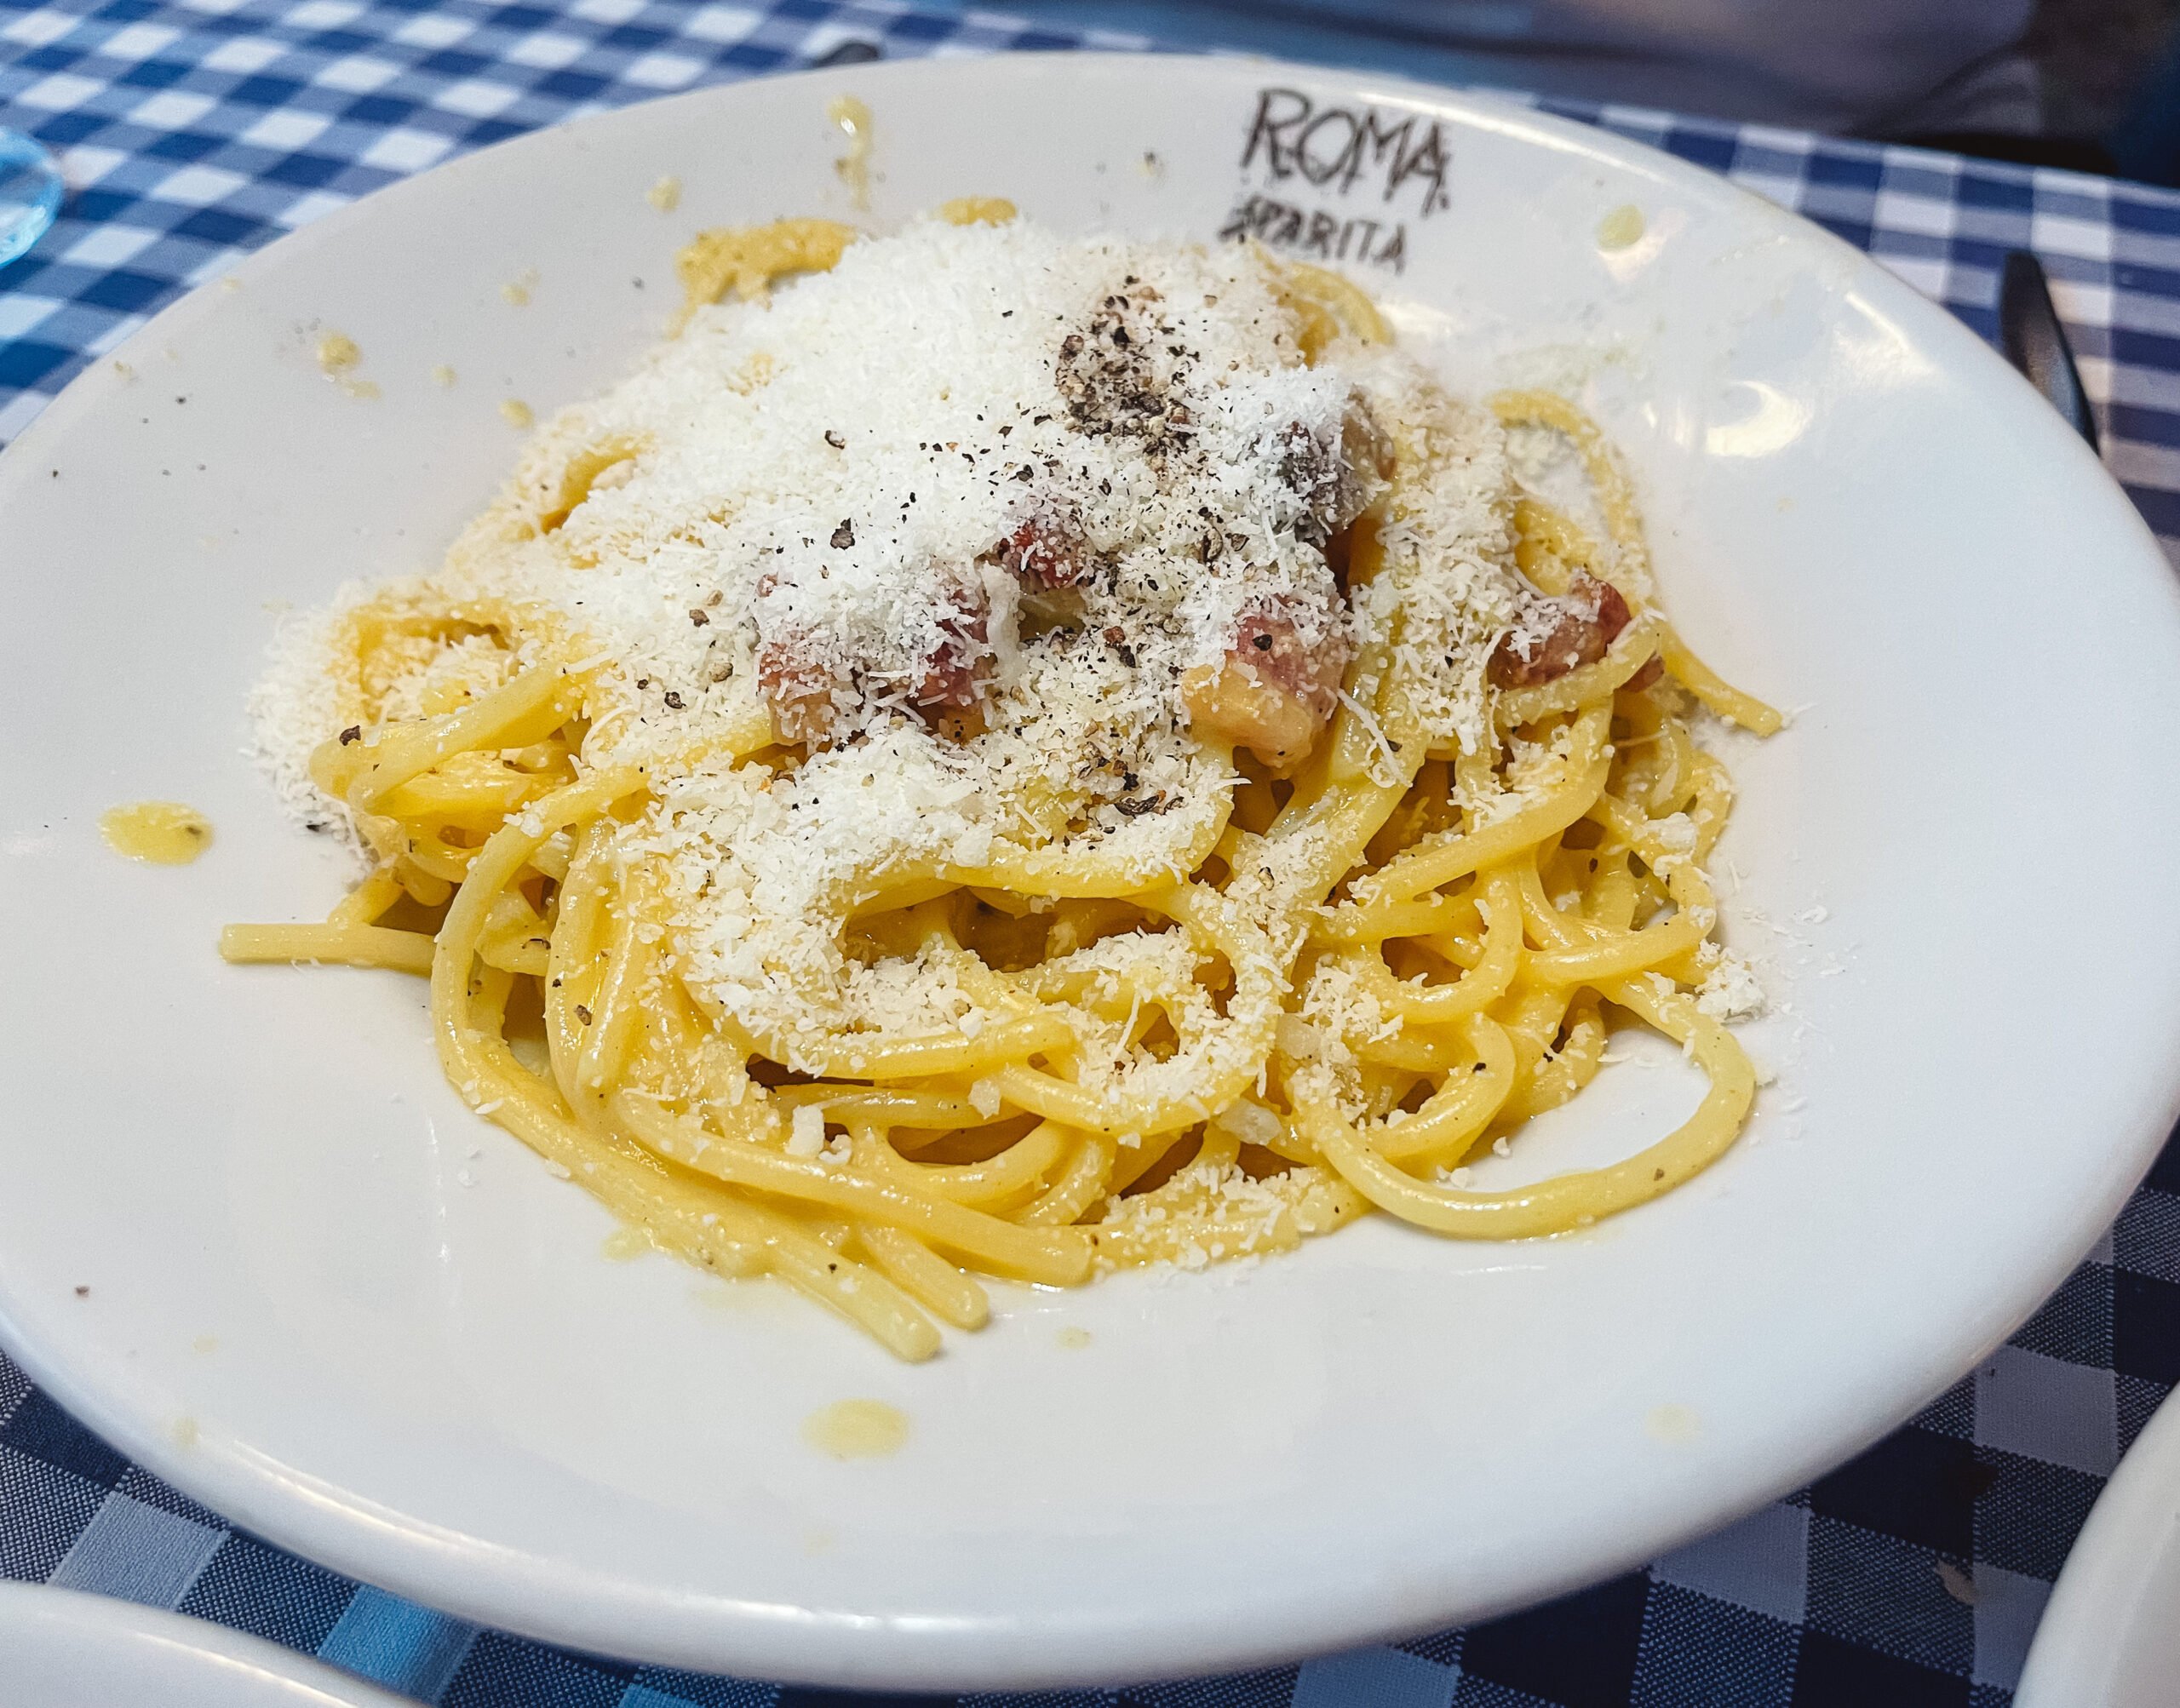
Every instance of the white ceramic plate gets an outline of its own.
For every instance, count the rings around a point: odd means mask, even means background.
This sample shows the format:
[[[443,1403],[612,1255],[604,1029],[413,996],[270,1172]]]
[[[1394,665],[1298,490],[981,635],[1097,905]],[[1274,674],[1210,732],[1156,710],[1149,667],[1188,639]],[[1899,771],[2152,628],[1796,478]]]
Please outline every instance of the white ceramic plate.
[[[404,1708],[404,1701],[364,1682],[261,1639],[172,1613],[99,1596],[0,1581],[0,1699],[13,1708],[117,1708],[117,1705],[158,1705],[158,1708]]]
[[[1023,1684],[1228,1667],[1488,1614],[1634,1564],[1795,1485],[1896,1424],[2003,1338],[2095,1240],[2170,1126],[2180,1071],[2180,891],[2154,875],[2180,827],[2180,599],[2153,540],[2085,449],[1964,330],[1862,256],[1716,179],[1609,136],[1480,101],[1331,74],[1178,59],[1043,58],[863,68],[697,95],[521,140],[404,183],[259,255],[89,372],[0,463],[8,612],[0,640],[0,1042],[10,1095],[0,1132],[0,1338],[62,1401],[130,1453],[232,1518],[314,1558],[468,1616],[601,1651],[749,1674],[907,1686]],[[1744,798],[1724,860],[1731,937],[1754,955],[1780,1006],[1750,1042],[1779,1072],[1740,1149],[1686,1190],[1575,1239],[1510,1247],[1449,1244],[1379,1219],[1262,1267],[1005,1298],[995,1327],[911,1369],[774,1287],[708,1283],[668,1260],[606,1261],[607,1216],[459,1105],[434,1067],[420,986],[395,976],[222,967],[212,945],[226,920],[319,916],[341,887],[330,853],[285,825],[243,755],[243,702],[281,601],[319,602],[343,579],[423,568],[501,478],[515,447],[500,400],[549,407],[602,386],[657,333],[672,302],[671,253],[697,226],[848,206],[824,105],[845,90],[875,112],[874,221],[967,192],[1006,194],[1047,221],[1214,237],[1253,194],[1299,210],[1272,240],[1323,234],[1461,386],[1538,379],[1578,391],[1606,418],[1639,471],[1671,605],[1701,651],[1799,718],[1770,744],[1735,748]],[[1694,1079],[1654,1053],[1606,1075],[1517,1165],[1626,1153],[1694,1104]],[[100,847],[100,811],[146,795],[206,809],[220,841],[193,868],[134,868]],[[914,1425],[896,1457],[842,1464],[804,1444],[801,1421],[847,1396],[892,1402]],[[353,335],[378,398],[344,396],[312,360],[323,329]],[[1603,250],[1599,223],[1632,205],[1642,240]],[[644,196],[667,173],[686,186],[671,217]]]
[[[2169,1708],[2180,1671],[2180,1401],[2167,1399],[2135,1442],[2092,1509],[2058,1579],[2036,1634],[2015,1694],[2015,1708]]]

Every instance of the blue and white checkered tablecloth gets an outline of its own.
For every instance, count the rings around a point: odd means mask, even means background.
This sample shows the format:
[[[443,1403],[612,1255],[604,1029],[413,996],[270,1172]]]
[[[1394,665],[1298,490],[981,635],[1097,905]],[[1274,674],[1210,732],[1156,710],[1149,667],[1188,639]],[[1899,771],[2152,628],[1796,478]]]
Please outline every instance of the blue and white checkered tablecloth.
[[[2104,1479],[2180,1373],[2180,1147],[2175,1147],[2091,1258],[2005,1349],[1909,1426],[1789,1499],[1636,1573],[1547,1607],[1471,1629],[1240,1678],[973,1701],[1190,1708],[1581,1708],[2005,1705],[2057,1572]],[[857,42],[891,56],[1110,45],[995,14],[839,0],[81,0],[26,9],[0,3],[0,120],[38,135],[63,158],[72,192],[61,221],[31,257],[0,275],[0,439],[19,432],[72,375],[166,303],[255,248],[399,176],[525,129],[660,93],[806,65]],[[1725,173],[1870,251],[1988,336],[2003,253],[2028,245],[2045,260],[2103,426],[2108,463],[2180,562],[2180,196],[2088,178],[1626,111],[1563,109]],[[508,1708],[818,1708],[841,1694],[703,1677],[577,1655],[476,1627],[340,1577],[234,1529],[100,1442],[0,1358],[0,1574],[125,1596],[241,1628],[322,1657],[432,1703]]]

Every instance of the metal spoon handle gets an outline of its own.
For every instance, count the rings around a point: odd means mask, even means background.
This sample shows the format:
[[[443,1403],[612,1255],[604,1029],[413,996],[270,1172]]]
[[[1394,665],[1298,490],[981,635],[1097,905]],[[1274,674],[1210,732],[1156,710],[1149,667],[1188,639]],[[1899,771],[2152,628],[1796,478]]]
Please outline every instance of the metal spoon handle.
[[[2097,425],[2068,342],[2051,295],[2045,271],[2034,255],[2017,249],[2006,254],[2001,280],[1999,307],[2001,341],[2006,356],[2095,450],[2100,446]]]

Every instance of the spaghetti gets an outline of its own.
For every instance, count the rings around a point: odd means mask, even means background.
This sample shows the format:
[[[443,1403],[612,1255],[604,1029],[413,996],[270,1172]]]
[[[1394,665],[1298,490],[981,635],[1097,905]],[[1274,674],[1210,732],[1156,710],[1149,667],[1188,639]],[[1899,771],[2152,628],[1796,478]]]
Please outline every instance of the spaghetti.
[[[915,1360],[989,1315],[982,1276],[1067,1287],[1111,1265],[1208,1262],[1288,1248],[1372,1208],[1455,1237],[1511,1238],[1566,1231],[1666,1193],[1723,1154],[1747,1120],[1755,1077],[1724,1021],[1739,968],[1719,949],[1705,864],[1728,816],[1730,779],[1690,734],[1694,706],[1761,734],[1780,719],[1701,664],[1658,608],[1631,484],[1593,425],[1559,398],[1523,393],[1466,407],[1398,354],[1375,307],[1345,280],[1255,252],[1060,239],[984,201],[884,239],[809,221],[705,236],[683,261],[692,304],[684,328],[624,387],[547,425],[511,485],[431,578],[353,594],[291,650],[258,702],[272,765],[302,811],[351,829],[371,869],[324,924],[231,926],[230,960],[336,962],[426,976],[440,1063],[462,1097],[667,1250],[725,1275],[774,1275]],[[1684,1046],[1710,1083],[1691,1117],[1627,1161],[1501,1192],[1469,1189],[1466,1165],[1588,1084],[1618,1023],[1644,1025]],[[1580,476],[1581,517],[1540,496],[1548,455]]]

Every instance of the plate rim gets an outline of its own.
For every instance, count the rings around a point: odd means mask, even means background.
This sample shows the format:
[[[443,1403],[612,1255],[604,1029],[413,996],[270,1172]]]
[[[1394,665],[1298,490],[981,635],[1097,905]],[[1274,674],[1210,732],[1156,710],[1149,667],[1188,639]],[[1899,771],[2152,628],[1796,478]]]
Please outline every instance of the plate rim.
[[[253,1667],[283,1683],[310,1689],[309,1701],[336,1708],[407,1708],[410,1699],[393,1694],[380,1683],[311,1655],[227,1625],[112,1596],[46,1583],[0,1579],[0,1634],[33,1622],[52,1629],[81,1633],[94,1643],[139,1638],[173,1650]]]
[[[2143,1603],[2151,1568],[2180,1552],[2180,1390],[2175,1390],[2160,1406],[2104,1486],[2063,1564],[2035,1633],[2014,1695],[2016,1708],[2125,1708],[2116,1694],[2130,1642],[2158,1613]]]
[[[1141,1676],[1219,1673],[1488,1619],[1602,1581],[1707,1533],[1794,1489],[1889,1434],[1958,1380],[2032,1315],[2103,1235],[2151,1166],[2180,1111],[2180,1046],[2162,1068],[2163,1102],[2138,1132],[2114,1137],[2105,1191],[2074,1219],[2028,1285],[2005,1289],[2005,1325],[1967,1356],[1887,1390],[1890,1403],[1865,1410],[1863,1424],[1761,1476],[1747,1472],[1716,1480],[1712,1500],[1667,1527],[1438,1619],[1386,1623],[1360,1610],[1295,1627],[1283,1644],[1202,1633],[1179,1617],[1156,1625],[1047,1621],[1030,1631],[995,1619],[955,1630],[899,1632],[795,1608],[674,1593],[592,1568],[574,1568],[387,1509],[351,1490],[310,1483],[248,1453],[181,1449],[152,1419],[105,1407],[69,1373],[65,1343],[43,1349],[21,1328],[0,1296],[0,1344],[36,1383],[108,1441],[232,1522],[362,1582],[382,1584],[490,1627],[622,1658],[818,1684],[933,1688],[1044,1688],[1099,1678],[1113,1654],[1150,1654]],[[1718,174],[1632,138],[1489,92],[1446,88],[1351,68],[1213,55],[1088,50],[914,59],[762,75],[582,115],[498,141],[387,185],[242,258],[224,275],[244,282],[278,256],[326,239],[427,181],[459,175],[482,159],[659,108],[728,106],[752,89],[839,80],[899,83],[986,74],[999,65],[1122,66],[1143,79],[1176,75],[1235,86],[1279,78],[1432,110],[1454,122],[1643,173],[1690,197],[1730,202],[1784,233],[1856,264],[1855,287],[1945,357],[1991,379],[2003,372],[2047,426],[2051,454],[2093,468],[2109,499],[2109,515],[2170,582],[2163,547],[2107,468],[2002,359],[1951,312],[1820,225]],[[0,454],[0,487],[31,461],[48,428],[94,406],[100,365],[94,362]],[[159,312],[107,357],[140,351],[209,307],[221,278],[214,276]],[[2168,586],[2169,604],[2180,614],[2180,586]]]

